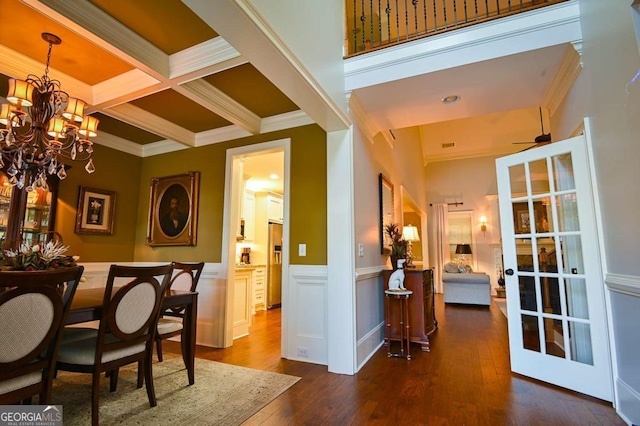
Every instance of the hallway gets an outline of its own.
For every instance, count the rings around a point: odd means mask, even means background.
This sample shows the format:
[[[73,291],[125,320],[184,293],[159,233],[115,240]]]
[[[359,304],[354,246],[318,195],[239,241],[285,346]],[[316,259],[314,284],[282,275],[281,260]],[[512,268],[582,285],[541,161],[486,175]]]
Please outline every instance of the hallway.
[[[412,361],[387,357],[385,347],[380,348],[369,362],[354,376],[330,374],[325,366],[280,359],[280,310],[262,311],[255,316],[250,336],[237,340],[233,347],[226,349],[198,348],[197,356],[206,359],[299,376],[302,380],[250,419],[246,425],[336,425],[357,424],[403,425],[414,424],[445,425],[624,425],[610,403],[510,374],[506,319],[494,302],[489,309],[470,306],[445,306],[439,293],[436,297],[436,313],[440,328],[431,336],[431,353],[421,352],[416,344],[411,347]],[[167,345],[167,350],[175,350],[178,346]]]

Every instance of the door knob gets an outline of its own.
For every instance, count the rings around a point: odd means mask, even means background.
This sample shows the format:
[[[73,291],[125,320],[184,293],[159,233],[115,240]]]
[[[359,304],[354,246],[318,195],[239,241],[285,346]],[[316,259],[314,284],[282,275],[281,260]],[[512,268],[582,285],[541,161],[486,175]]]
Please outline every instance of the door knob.
[[[513,269],[509,268],[510,269],[505,270],[505,274],[511,276],[515,273],[514,272]]]

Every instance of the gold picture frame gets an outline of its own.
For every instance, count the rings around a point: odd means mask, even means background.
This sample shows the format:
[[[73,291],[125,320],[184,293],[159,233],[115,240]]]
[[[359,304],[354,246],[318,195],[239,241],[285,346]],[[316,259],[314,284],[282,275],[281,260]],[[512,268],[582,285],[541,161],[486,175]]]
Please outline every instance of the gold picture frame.
[[[116,195],[114,191],[79,186],[79,191],[75,230],[75,234],[93,234],[112,235],[114,227],[115,207]]]
[[[199,193],[200,171],[191,171],[183,174],[151,179],[150,203],[148,221],[147,246],[195,246],[197,241],[197,224]]]

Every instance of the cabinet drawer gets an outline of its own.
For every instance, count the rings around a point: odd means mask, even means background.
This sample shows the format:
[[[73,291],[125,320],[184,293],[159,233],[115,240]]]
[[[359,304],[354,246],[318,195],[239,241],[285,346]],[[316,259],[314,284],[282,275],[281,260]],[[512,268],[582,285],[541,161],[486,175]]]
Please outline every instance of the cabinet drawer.
[[[265,273],[265,269],[263,268],[256,268],[254,271],[254,273],[256,277],[256,279],[263,277],[264,277]]]
[[[255,304],[259,304],[264,303],[264,291],[260,290],[255,292]]]
[[[264,286],[264,279],[258,278],[257,277],[254,281],[254,286],[256,289],[265,287]]]

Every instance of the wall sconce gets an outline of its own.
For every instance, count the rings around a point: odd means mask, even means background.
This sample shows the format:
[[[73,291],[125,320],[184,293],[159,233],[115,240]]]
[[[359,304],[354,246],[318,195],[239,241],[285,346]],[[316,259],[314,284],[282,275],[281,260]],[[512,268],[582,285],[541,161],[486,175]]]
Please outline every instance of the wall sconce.
[[[481,216],[480,219],[481,226],[481,230],[483,234],[484,235],[485,235],[487,227],[486,224],[487,220],[485,216]]]

